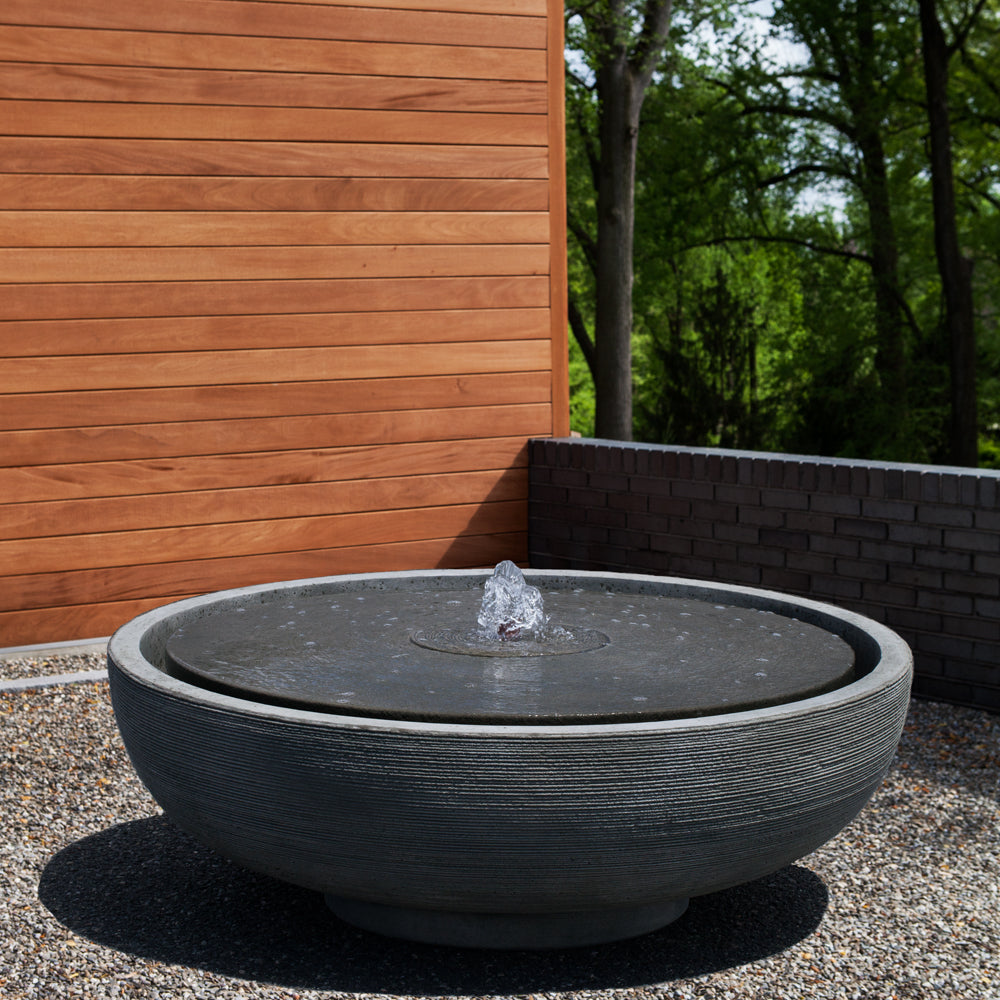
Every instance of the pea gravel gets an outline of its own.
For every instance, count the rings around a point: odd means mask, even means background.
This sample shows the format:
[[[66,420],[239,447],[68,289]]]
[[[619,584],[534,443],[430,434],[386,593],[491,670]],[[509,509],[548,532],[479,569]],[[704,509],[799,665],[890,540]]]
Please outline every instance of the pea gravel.
[[[633,941],[600,947],[537,953],[493,953],[415,945],[360,932],[334,919],[318,895],[241,870],[197,845],[167,822],[134,776],[114,725],[105,681],[0,692],[0,785],[3,831],[0,876],[0,998],[69,997],[178,1000],[197,998],[437,997],[636,998],[927,1000],[946,998],[1000,999],[1000,716],[938,704],[913,701],[896,764],[871,804],[843,833],[806,859],[756,883],[692,901],[689,912],[672,926]],[[61,657],[51,674],[96,669],[87,658]],[[34,672],[9,661],[0,665],[0,676],[39,676]]]

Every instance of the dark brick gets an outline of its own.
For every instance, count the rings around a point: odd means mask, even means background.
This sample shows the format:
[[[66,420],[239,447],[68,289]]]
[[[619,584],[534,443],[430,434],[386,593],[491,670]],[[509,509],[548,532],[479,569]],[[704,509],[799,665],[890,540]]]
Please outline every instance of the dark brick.
[[[932,589],[923,589],[918,592],[916,606],[947,615],[970,615],[973,611],[973,601],[970,596],[954,594]]]
[[[974,512],[974,525],[976,529],[989,532],[1000,532],[1000,511],[992,510],[978,510]]]
[[[908,546],[886,542],[868,541],[861,541],[860,556],[865,559],[877,560],[886,563],[896,563],[911,564],[914,559],[914,550]]]
[[[858,600],[862,595],[862,586],[860,581],[843,579],[838,576],[812,578],[811,589],[818,597],[839,600]]]
[[[967,509],[938,505],[923,504],[917,507],[917,520],[920,524],[959,527],[971,527],[973,523],[973,512]]]
[[[784,523],[784,515],[782,511],[771,508],[763,507],[740,507],[739,514],[739,523],[763,527],[781,528]]]
[[[577,542],[588,542],[605,543],[607,540],[607,530],[603,526],[591,524],[582,524],[576,523],[571,526],[571,538]]]
[[[583,470],[574,470],[564,466],[561,466],[553,472],[552,482],[567,486],[583,486],[587,485],[588,479],[588,473]]]
[[[922,486],[922,474],[915,470],[907,470],[903,471],[903,498],[910,500],[919,500],[923,499]]]
[[[611,528],[608,532],[608,544],[627,549],[631,552],[642,551],[649,548],[649,535],[645,533],[626,529]]]
[[[841,537],[831,537],[819,535],[812,535],[809,540],[809,547],[810,551],[829,554],[834,556],[855,557],[860,553],[860,542],[853,539]]]
[[[534,538],[568,539],[571,535],[571,523],[561,518],[550,518],[539,515],[529,517],[529,530]]]
[[[807,510],[809,505],[809,495],[795,490],[779,489],[763,489],[761,495],[761,501],[764,506],[778,508],[785,510]]]
[[[921,546],[940,546],[943,538],[943,529],[917,525],[889,524],[888,529],[888,541]]]
[[[673,533],[687,537],[711,538],[713,533],[713,527],[710,521],[687,517],[670,517],[669,522],[669,530]]]
[[[866,520],[859,518],[836,518],[836,531],[838,535],[848,537],[882,540],[888,538],[888,528],[885,523]]]
[[[884,495],[889,499],[903,499],[904,495],[904,474],[902,469],[887,469],[885,479]]]
[[[979,602],[976,602],[977,616],[969,618],[947,618],[938,630],[951,634],[956,634],[983,641],[1000,643],[1000,621],[995,618],[987,619],[978,615]],[[998,666],[1000,666],[1000,660],[997,660]]]
[[[574,487],[567,490],[567,504],[573,508],[589,508],[602,507],[606,505],[608,495],[606,491],[598,490],[589,487],[583,488]]]
[[[753,487],[738,485],[716,484],[714,492],[715,499],[722,502],[744,505],[760,506],[760,489]]]
[[[835,560],[833,556],[820,554],[812,552],[789,551],[786,556],[786,566],[790,569],[809,573],[834,575],[835,571]]]
[[[701,558],[726,561],[738,561],[739,551],[737,545],[730,543],[725,543],[714,540],[694,539],[692,545],[692,555]]]
[[[670,494],[672,480],[658,477],[634,475],[629,478],[629,491],[634,494],[666,496]]]
[[[664,516],[688,516],[691,511],[691,505],[688,500],[676,499],[672,497],[650,497],[648,501],[649,514]]]
[[[639,493],[623,493],[609,494],[607,498],[607,503],[610,508],[632,511],[646,511],[648,506],[646,495]]]
[[[914,560],[915,565],[946,570],[967,571],[972,568],[972,553],[962,552],[939,548],[922,548],[915,551]]]
[[[978,573],[992,575],[1000,575],[1000,556],[993,554],[976,554],[973,558],[966,554],[966,558],[972,558],[974,571]],[[953,567],[957,569],[965,569],[969,567]]]
[[[932,700],[940,700],[965,704],[971,704],[973,697],[973,689],[971,685],[958,683],[952,680],[919,675],[915,678],[913,689],[915,695]]]
[[[838,574],[852,578],[870,581],[885,581],[887,575],[885,565],[881,563],[840,558],[836,560],[836,569]]]
[[[757,544],[759,540],[759,531],[757,527],[743,524],[723,523],[714,523],[713,528],[713,537],[718,540],[723,541],[750,544]]]
[[[864,517],[885,521],[911,522],[915,520],[916,508],[915,504],[898,501],[868,499],[863,502],[861,512]]]
[[[888,570],[888,576],[889,582],[918,589],[935,591],[941,589],[943,582],[943,574],[940,570],[922,569],[916,567],[900,565],[889,565]]]
[[[955,637],[928,633],[924,633],[915,637],[914,648],[922,652],[927,652],[945,659],[956,659],[967,660],[972,657],[974,644],[970,641]]]
[[[606,473],[595,471],[589,473],[587,482],[591,488],[608,492],[627,492],[629,485],[629,477],[622,473]]]
[[[908,609],[911,605],[915,604],[916,592],[905,588],[905,593],[909,595],[909,600],[886,602],[892,605],[887,609],[886,624],[893,628],[897,628],[902,631],[939,631],[942,626],[942,617],[937,614],[931,614],[926,611],[917,611]]]
[[[948,572],[944,577],[944,585],[946,590],[966,594],[972,594],[983,597],[995,597],[1000,595],[1000,579],[994,576]]]
[[[712,577],[714,568],[711,561],[686,557],[679,557],[671,561],[671,571],[677,575],[690,577],[701,578]]]
[[[759,567],[747,565],[739,562],[733,563],[716,562],[714,574],[715,578],[725,582],[751,586],[759,585],[761,580],[761,571]]]
[[[789,592],[808,593],[811,588],[811,580],[809,574],[801,572],[796,572],[786,568],[763,567],[761,571],[760,580],[762,586]]]
[[[861,511],[861,502],[857,497],[825,494],[814,494],[810,496],[809,506],[811,510],[821,513],[853,517],[860,515]]]
[[[961,502],[960,477],[952,473],[943,473],[940,477],[940,499],[943,503],[950,504],[956,504]]]
[[[624,528],[628,522],[627,512],[623,510],[614,510],[610,508],[592,508],[586,510],[586,523],[608,527]]]
[[[964,549],[979,553],[993,553],[1000,552],[1000,536],[988,534],[981,532],[945,529],[943,543],[946,548]]]
[[[984,507],[992,507],[996,505],[998,501],[998,477],[995,475],[988,475],[984,474],[979,477],[978,483],[979,487],[977,503]]]
[[[761,528],[759,540],[761,544],[795,550],[805,550],[809,543],[809,537],[807,533],[781,529]]]
[[[701,481],[690,481],[674,480],[671,485],[671,492],[673,496],[703,501],[712,499],[714,495],[714,487],[712,483]]]
[[[786,516],[785,525],[788,529],[812,533],[833,534],[835,527],[835,520],[833,515],[799,511],[789,511]]]
[[[649,547],[651,551],[670,553],[676,555],[689,555],[692,550],[692,542],[690,538],[664,533],[662,534],[651,534],[649,538]]]
[[[939,501],[941,497],[940,480],[940,474],[932,472],[922,472],[920,479],[920,498],[925,501],[932,503]]]
[[[785,554],[784,549],[759,546],[740,546],[739,551],[740,561],[761,566],[784,567],[785,563]]]

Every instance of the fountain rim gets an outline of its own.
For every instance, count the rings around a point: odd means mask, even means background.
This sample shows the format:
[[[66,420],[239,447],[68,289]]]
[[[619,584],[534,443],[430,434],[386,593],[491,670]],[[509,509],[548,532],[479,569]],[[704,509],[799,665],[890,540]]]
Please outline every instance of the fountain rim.
[[[561,724],[440,722],[370,717],[274,705],[248,698],[214,692],[169,674],[146,656],[151,630],[175,617],[191,614],[215,605],[253,604],[258,596],[271,595],[277,601],[283,591],[305,597],[331,585],[358,585],[399,580],[438,580],[443,588],[451,580],[466,579],[485,580],[493,568],[412,570],[343,574],[267,583],[212,592],[161,605],[126,622],[109,638],[107,654],[112,676],[116,670],[142,684],[179,699],[223,711],[248,712],[263,717],[345,729],[486,736],[569,736],[698,730],[707,727],[746,726],[748,719],[775,721],[809,712],[831,711],[870,698],[896,681],[909,681],[912,675],[912,652],[903,639],[890,628],[864,615],[824,602],[762,588],[690,578],[593,570],[523,569],[526,581],[551,586],[558,581],[626,581],[654,588],[636,593],[695,599],[739,599],[731,603],[800,618],[835,632],[855,647],[848,635],[872,642],[879,652],[870,668],[854,680],[832,691],[772,706],[675,719]],[[835,621],[843,631],[828,627]],[[168,634],[164,631],[159,643],[164,644]],[[794,612],[808,612],[804,618]]]

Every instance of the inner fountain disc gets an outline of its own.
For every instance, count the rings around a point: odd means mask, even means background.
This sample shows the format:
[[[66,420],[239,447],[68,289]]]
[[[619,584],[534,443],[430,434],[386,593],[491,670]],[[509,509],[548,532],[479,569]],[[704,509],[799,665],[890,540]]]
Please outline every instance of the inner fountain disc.
[[[319,596],[294,596],[209,614],[178,629],[166,642],[166,665],[169,672],[210,690],[264,703],[348,715],[427,722],[567,725],[600,722],[649,721],[727,713],[794,701],[837,688],[854,678],[854,653],[849,643],[825,629],[777,613],[695,599],[596,590],[543,591],[548,622],[580,640],[578,649],[516,654],[517,641],[495,644],[499,655],[478,655],[446,640],[475,630],[482,590],[435,591],[363,589]]]

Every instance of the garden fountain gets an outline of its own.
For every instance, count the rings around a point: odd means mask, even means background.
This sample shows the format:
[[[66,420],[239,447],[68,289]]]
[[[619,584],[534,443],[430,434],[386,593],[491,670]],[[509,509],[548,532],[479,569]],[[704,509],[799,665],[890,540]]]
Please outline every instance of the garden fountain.
[[[871,796],[892,761],[907,709],[912,663],[906,643],[876,622],[826,604],[751,588],[651,576],[585,572],[527,571],[502,563],[494,575],[464,570],[348,575],[246,588],[184,600],[149,612],[124,625],[109,642],[109,674],[116,719],[136,770],[170,820],[239,865],[323,892],[332,911],[356,925],[395,936],[448,944],[496,947],[555,947],[603,942],[651,931],[681,916],[689,898],[759,878],[811,852],[848,824]]]

